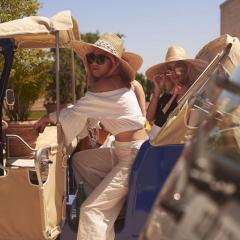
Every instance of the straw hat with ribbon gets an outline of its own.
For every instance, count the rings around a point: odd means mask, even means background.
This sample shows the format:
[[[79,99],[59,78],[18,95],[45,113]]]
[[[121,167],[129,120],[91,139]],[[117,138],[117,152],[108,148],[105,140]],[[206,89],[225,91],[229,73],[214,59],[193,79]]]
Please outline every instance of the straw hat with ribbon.
[[[141,57],[141,56],[131,52],[126,52],[124,51],[123,40],[115,34],[114,33],[106,32],[93,44],[88,43],[81,41],[72,41],[71,45],[76,53],[83,59],[85,58],[86,54],[92,52],[94,48],[97,48],[102,50],[114,56],[119,60],[123,70],[129,77],[129,79],[134,80],[135,76],[135,74],[139,69],[141,66],[143,61]]]
[[[193,66],[195,69],[200,68],[201,70],[205,68],[206,66],[206,62],[202,60],[198,59],[189,59],[186,52],[185,51],[182,47],[178,46],[172,46],[170,47],[169,47],[165,58],[165,62],[155,65],[149,68],[145,73],[146,75],[149,80],[153,80],[154,76],[163,74],[167,69],[167,64],[170,63],[175,63],[182,62],[187,64],[187,66]]]

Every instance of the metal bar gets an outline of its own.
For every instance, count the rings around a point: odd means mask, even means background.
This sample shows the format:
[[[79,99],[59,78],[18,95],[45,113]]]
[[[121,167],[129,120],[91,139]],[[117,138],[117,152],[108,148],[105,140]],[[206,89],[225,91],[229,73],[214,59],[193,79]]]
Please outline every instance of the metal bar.
[[[60,70],[59,63],[59,31],[56,31],[55,34],[55,54],[56,52],[55,59],[56,57],[55,62],[55,70],[56,86],[56,97],[57,113],[57,123],[59,123],[60,106],[60,85],[59,74]]]
[[[59,79],[60,71],[60,66],[59,49],[59,43],[60,39],[59,37],[59,33],[57,30],[55,33],[55,41],[56,57],[55,62],[56,86],[56,96],[57,110],[56,114],[57,120],[56,124],[57,128],[57,141],[58,145],[62,142],[61,125],[59,120],[60,110],[60,77]]]
[[[10,138],[14,138],[19,140],[21,142],[27,147],[29,148],[29,150],[36,152],[36,149],[32,148],[27,142],[23,140],[20,136],[12,134],[6,134],[6,158],[9,158],[10,154],[9,153],[9,148],[10,150],[9,145],[9,140]]]
[[[32,148],[27,142],[23,140],[20,136],[12,134],[7,134],[6,137],[9,138],[16,138],[25,145],[32,151],[36,151],[36,149]]]
[[[72,103],[75,104],[76,100],[76,88],[75,75],[75,71],[74,56],[74,52],[72,48],[71,50],[71,62],[72,78]]]

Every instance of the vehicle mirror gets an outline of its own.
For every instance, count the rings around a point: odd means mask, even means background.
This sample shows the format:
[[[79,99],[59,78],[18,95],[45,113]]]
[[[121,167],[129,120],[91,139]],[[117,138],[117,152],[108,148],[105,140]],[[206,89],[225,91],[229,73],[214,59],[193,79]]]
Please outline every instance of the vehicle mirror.
[[[15,103],[15,99],[14,92],[12,89],[7,89],[6,92],[5,99],[6,103],[10,110],[12,110]]]

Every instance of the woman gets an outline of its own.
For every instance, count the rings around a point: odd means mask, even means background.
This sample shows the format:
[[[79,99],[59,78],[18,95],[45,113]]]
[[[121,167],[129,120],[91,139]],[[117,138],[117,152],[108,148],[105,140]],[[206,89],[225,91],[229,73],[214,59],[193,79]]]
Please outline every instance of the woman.
[[[147,70],[146,73],[147,78],[153,82],[154,86],[154,90],[148,107],[146,116],[148,121],[153,123],[152,129],[149,134],[150,137],[153,137],[158,130],[162,127],[167,120],[170,113],[174,110],[182,96],[184,95],[192,84],[202,72],[208,64],[202,60],[196,59],[188,59],[185,50],[181,47],[177,46],[169,47],[166,55],[165,62],[155,65]]]
[[[77,181],[81,179],[93,190],[81,207],[80,212],[80,219],[78,231],[78,240],[112,240],[115,238],[114,227],[114,223],[125,201],[128,190],[128,178],[133,161],[142,143],[148,138],[144,129],[145,119],[140,108],[135,94],[131,88],[131,83],[136,75],[134,69],[138,69],[142,62],[141,57],[132,53],[124,52],[123,41],[117,35],[110,33],[106,33],[94,44],[90,44],[78,41],[73,42],[72,45],[76,52],[82,59],[88,75],[89,88],[85,96],[80,99],[74,107],[63,110],[60,114],[60,120],[65,136],[65,140],[66,144],[70,144],[73,138],[78,135],[82,137],[86,136],[88,127],[96,127],[99,120],[105,129],[115,136],[111,148],[100,148],[87,150],[76,153],[73,157],[73,167]],[[50,116],[44,116],[37,124],[35,128],[42,132],[44,128],[50,121],[55,122],[55,114],[50,114]]]

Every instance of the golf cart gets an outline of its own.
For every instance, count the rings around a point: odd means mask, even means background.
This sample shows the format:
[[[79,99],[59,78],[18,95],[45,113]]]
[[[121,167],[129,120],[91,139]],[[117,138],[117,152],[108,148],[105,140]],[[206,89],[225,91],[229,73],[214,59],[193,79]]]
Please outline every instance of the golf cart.
[[[0,101],[1,107],[1,113],[0,118],[2,122],[2,112],[7,84],[15,51],[20,48],[56,48],[56,88],[57,110],[57,144],[48,144],[34,149],[23,139],[16,135],[3,135],[3,123],[0,132],[1,139],[0,146],[0,207],[1,216],[0,219],[0,239],[3,240],[9,239],[13,240],[20,239],[25,240],[56,239],[61,232],[65,221],[66,203],[67,198],[66,185],[66,176],[67,162],[69,155],[66,148],[63,143],[63,137],[61,127],[59,123],[60,100],[59,83],[59,47],[68,47],[71,41],[80,39],[79,29],[76,20],[71,15],[70,11],[63,11],[49,19],[44,17],[33,16],[0,24],[0,54],[3,56],[4,64],[1,75],[1,97]],[[17,139],[33,153],[31,157],[20,156],[14,158],[9,155],[8,138],[13,138]],[[44,164],[47,170],[47,175],[42,174],[42,167]],[[31,182],[31,175],[33,172],[36,176],[35,182]],[[10,103],[12,97],[8,96]],[[8,128],[5,123],[4,128]]]
[[[1,168],[0,185],[0,210],[1,214],[0,223],[0,240],[12,239],[50,239],[57,239],[64,228],[67,196],[67,162],[71,152],[64,146],[62,128],[57,120],[57,144],[47,145],[32,149],[27,142],[17,136],[11,135],[3,136],[1,131],[0,164]],[[192,123],[192,117],[189,117],[189,124],[184,124],[189,107],[189,100],[195,101],[199,96],[194,94],[202,88],[218,67],[223,65],[231,52],[234,41],[231,37],[231,41],[223,49],[219,49],[207,68],[192,87],[181,100],[176,110],[172,113],[167,122],[151,141],[146,141],[142,146],[134,162],[129,184],[129,191],[123,228],[118,229],[115,239],[138,239],[141,230],[145,223],[154,202],[164,183],[182,152],[185,142],[195,129],[188,126]],[[59,99],[59,47],[69,47],[71,41],[80,39],[77,23],[68,11],[58,14],[50,19],[39,17],[31,17],[0,24],[0,49],[5,61],[1,79],[1,110],[2,108],[8,79],[15,50],[19,48],[56,48],[56,67],[57,117],[59,117],[60,106]],[[33,152],[33,156],[29,158],[24,157],[12,158],[8,156],[7,138],[17,138]],[[36,182],[30,182],[30,172],[36,172]],[[42,165],[47,165],[47,176],[42,174]],[[64,232],[60,239],[72,239],[68,236],[64,237]],[[190,116],[194,115],[192,110]],[[2,126],[6,129],[7,125]]]

